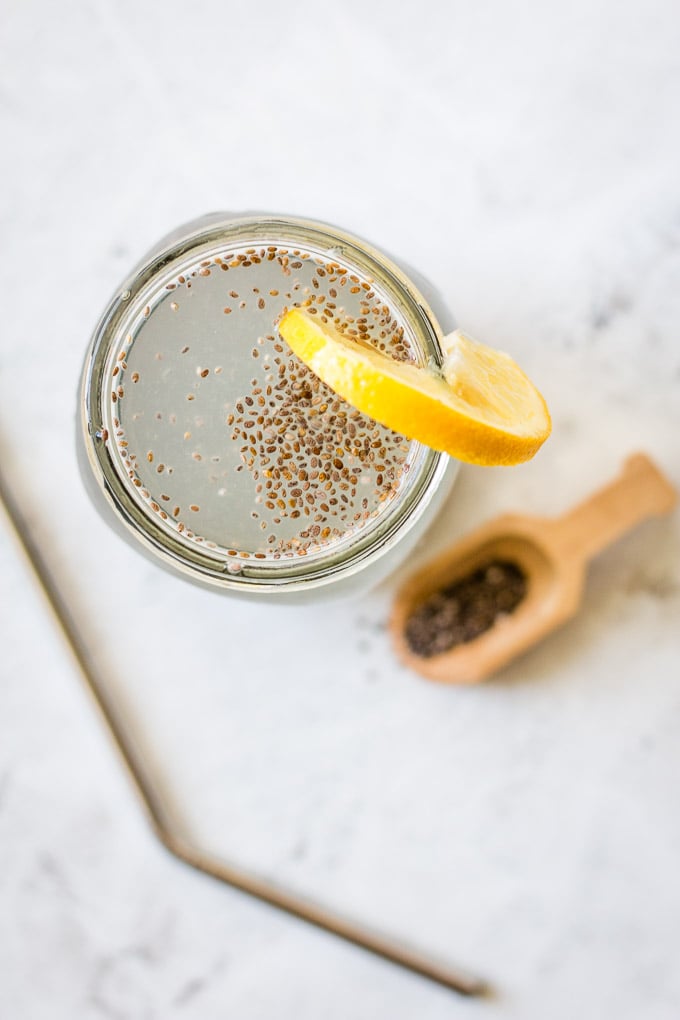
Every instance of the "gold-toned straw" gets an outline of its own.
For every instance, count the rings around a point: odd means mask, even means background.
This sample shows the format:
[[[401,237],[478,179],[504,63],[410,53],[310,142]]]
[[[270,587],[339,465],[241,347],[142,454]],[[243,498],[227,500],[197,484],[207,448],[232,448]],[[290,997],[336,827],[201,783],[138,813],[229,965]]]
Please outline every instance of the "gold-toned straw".
[[[97,665],[83,632],[41,550],[0,466],[0,498],[88,686],[96,701],[159,839],[172,854],[189,865],[235,888],[408,970],[466,996],[481,996],[489,990],[484,981],[405,945],[399,941],[366,928],[252,873],[208,855],[184,837],[150,774],[142,753],[100,676]]]

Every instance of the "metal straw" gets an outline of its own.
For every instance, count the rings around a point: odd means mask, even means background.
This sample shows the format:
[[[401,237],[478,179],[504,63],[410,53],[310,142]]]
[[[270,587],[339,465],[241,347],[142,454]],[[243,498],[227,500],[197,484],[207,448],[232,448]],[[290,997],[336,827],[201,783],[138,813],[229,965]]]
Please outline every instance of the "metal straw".
[[[214,858],[195,846],[178,831],[179,827],[150,773],[140,749],[101,677],[96,661],[88,642],[38,544],[0,465],[0,498],[87,684],[96,701],[159,839],[173,855],[199,871],[406,969],[466,996],[481,996],[489,990],[481,979],[465,973],[452,965],[437,960],[396,940],[343,917],[248,871]]]

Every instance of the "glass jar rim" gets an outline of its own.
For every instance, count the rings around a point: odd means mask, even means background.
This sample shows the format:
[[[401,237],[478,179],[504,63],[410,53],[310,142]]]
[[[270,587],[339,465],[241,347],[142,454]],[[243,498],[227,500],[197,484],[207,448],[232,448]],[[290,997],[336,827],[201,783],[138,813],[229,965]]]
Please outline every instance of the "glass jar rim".
[[[363,528],[351,540],[321,556],[240,563],[237,575],[228,571],[229,561],[203,546],[189,547],[160,526],[157,518],[136,499],[113,458],[107,441],[108,379],[112,355],[135,308],[149,299],[177,270],[177,264],[190,258],[192,264],[214,249],[261,239],[321,244],[330,252],[335,252],[380,282],[398,303],[424,353],[437,364],[441,364],[440,326],[424,297],[410,279],[392,260],[355,235],[318,221],[276,214],[212,215],[179,228],[152,250],[116,291],[94,331],[83,371],[81,391],[81,429],[89,468],[84,469],[96,486],[88,486],[110,523],[112,510],[126,537],[131,536],[164,565],[208,587],[265,594],[321,587],[361,572],[391,551],[420,519],[447,470],[447,456],[416,444],[415,460],[403,492],[398,492],[389,509]]]

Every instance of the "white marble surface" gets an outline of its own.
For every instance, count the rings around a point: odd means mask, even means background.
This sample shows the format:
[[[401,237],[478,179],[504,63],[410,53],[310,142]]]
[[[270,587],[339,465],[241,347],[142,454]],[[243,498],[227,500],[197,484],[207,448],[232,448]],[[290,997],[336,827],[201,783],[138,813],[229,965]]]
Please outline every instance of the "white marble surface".
[[[673,1020],[680,1014],[680,807],[680,566],[679,516],[646,524],[593,565],[582,615],[560,633],[484,687],[465,690],[431,687],[394,663],[383,628],[393,582],[351,607],[256,611],[172,579],[125,547],[100,522],[82,494],[72,448],[76,381],[90,330],[116,282],[155,239],[183,220],[216,208],[273,208],[326,219],[362,234],[416,266],[442,290],[471,334],[512,351],[543,388],[554,412],[555,435],[533,464],[511,471],[465,469],[423,555],[505,508],[557,513],[612,474],[629,450],[648,449],[680,486],[680,248],[678,7],[675,2],[419,3],[403,14],[387,3],[311,4],[32,2],[0,9],[1,227],[0,443],[3,462],[37,531],[96,640],[103,667],[186,820],[205,845],[487,976],[498,994],[484,1005],[464,1001],[203,878],[171,859],[156,842],[4,520],[0,529],[0,1016],[14,1020],[377,1017],[599,1018]],[[264,627],[270,637],[253,652],[250,637]]]

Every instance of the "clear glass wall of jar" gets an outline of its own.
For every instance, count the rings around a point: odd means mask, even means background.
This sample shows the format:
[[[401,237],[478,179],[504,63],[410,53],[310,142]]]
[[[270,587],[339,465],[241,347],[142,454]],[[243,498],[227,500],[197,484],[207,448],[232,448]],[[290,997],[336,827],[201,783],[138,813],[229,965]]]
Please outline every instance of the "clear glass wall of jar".
[[[241,596],[293,600],[356,594],[380,582],[405,559],[442,505],[458,467],[447,457],[381,428],[333,397],[289,354],[275,329],[282,308],[298,303],[397,357],[440,365],[441,320],[449,327],[446,310],[422,293],[428,289],[367,243],[324,224],[273,214],[215,214],[182,227],[157,245],[117,290],[96,328],[86,359],[81,385],[79,450],[86,485],[107,521],[164,566],[200,584]]]

